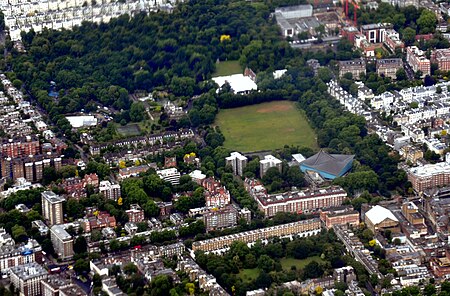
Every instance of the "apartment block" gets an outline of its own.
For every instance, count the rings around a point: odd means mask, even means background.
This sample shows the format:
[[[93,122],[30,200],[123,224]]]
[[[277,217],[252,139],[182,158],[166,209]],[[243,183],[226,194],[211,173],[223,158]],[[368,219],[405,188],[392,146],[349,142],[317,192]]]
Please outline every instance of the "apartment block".
[[[197,241],[192,244],[192,250],[194,251],[201,250],[207,252],[211,252],[218,251],[229,248],[234,241],[240,241],[246,243],[252,243],[258,240],[263,240],[275,237],[284,237],[294,235],[299,235],[305,237],[319,233],[321,229],[321,224],[319,219],[311,219],[264,228],[215,238],[201,241]]]
[[[56,253],[61,260],[68,260],[72,258],[74,254],[73,245],[74,242],[72,236],[65,230],[64,226],[60,225],[55,225],[50,228],[51,236],[51,240]]]
[[[129,219],[129,222],[138,223],[143,221],[144,219],[144,212],[138,204],[131,204],[130,207],[130,209],[126,211],[126,213]]]
[[[65,199],[51,191],[45,191],[41,193],[42,209],[42,213],[44,218],[48,221],[49,225],[62,224],[63,222],[63,203]]]
[[[238,216],[239,214],[233,205],[228,205],[224,207],[217,209],[213,209],[204,215],[203,218],[207,232],[217,230],[228,228],[236,226],[238,221]]]
[[[401,40],[398,32],[397,32],[393,29],[388,29],[383,33],[385,34],[384,43],[394,54],[399,49],[402,53],[404,50],[405,45]]]
[[[118,199],[121,195],[121,189],[119,184],[113,184],[109,181],[105,180],[107,181],[101,181],[99,185],[99,193],[103,195],[106,199],[111,199],[117,201]]]
[[[450,49],[436,49],[432,51],[430,59],[431,63],[435,63],[438,65],[438,69],[442,71],[449,71],[450,69]]]
[[[379,76],[380,76],[388,77],[394,80],[396,79],[396,73],[398,70],[403,68],[403,63],[402,59],[398,58],[394,58],[390,59],[381,59],[377,60],[376,65],[376,71]]]
[[[60,296],[60,289],[71,286],[72,284],[70,280],[65,278],[58,275],[51,275],[46,279],[41,280],[41,287],[42,295],[45,296]]]
[[[37,296],[42,295],[41,281],[47,278],[48,274],[47,270],[37,263],[35,262],[30,263],[13,267],[10,271],[10,279],[15,288],[19,291],[20,295],[27,296]]]
[[[247,157],[244,156],[238,152],[232,152],[230,156],[226,158],[226,165],[230,165],[233,169],[233,173],[236,175],[242,176],[243,175],[243,171],[246,166],[248,161]]]
[[[434,164],[428,164],[423,166],[410,168],[407,172],[408,178],[416,192],[422,192],[427,189],[431,188],[435,188],[450,185],[450,155],[447,153],[445,162],[441,162]]]
[[[376,24],[372,24],[362,25],[360,29],[361,34],[363,34],[366,38],[368,42],[373,43],[383,43],[385,40],[385,31],[391,27],[392,25],[388,24],[378,23]]]
[[[26,244],[15,245],[13,241],[13,244],[0,246],[0,271],[2,275],[8,275],[10,268],[21,265],[34,262],[42,263],[42,249],[38,242],[34,239],[30,239]]]
[[[260,182],[253,179],[246,179],[244,185],[249,193],[256,201],[260,210],[263,211],[266,217],[270,217],[275,216],[277,212],[306,213],[315,212],[325,207],[341,206],[347,195],[346,191],[341,186],[334,186],[318,189],[309,189],[298,191],[286,192],[278,194],[268,194],[266,189]]]
[[[173,185],[177,185],[179,184],[180,176],[181,176],[180,173],[177,168],[167,168],[169,169],[165,169],[157,171],[158,176],[162,179],[166,181],[171,183]]]
[[[12,180],[16,180],[19,178],[24,178],[30,182],[38,182],[42,180],[44,167],[53,166],[58,171],[61,167],[61,163],[62,159],[59,155],[51,154],[46,154],[44,155],[32,155],[24,157],[15,157],[17,158],[6,157],[2,158],[0,162],[1,170],[1,176]]]
[[[411,46],[406,48],[407,55],[406,60],[407,62],[411,67],[414,72],[421,71],[423,74],[423,76],[428,75],[430,74],[430,70],[431,64],[429,59],[425,57],[425,52],[419,49],[419,48],[415,46]]]
[[[281,174],[282,168],[282,161],[271,155],[267,155],[263,158],[265,159],[260,160],[260,177],[262,178],[265,174],[269,168],[276,167],[280,172]]]
[[[25,136],[27,137],[23,137],[11,139],[3,139],[1,146],[1,155],[4,157],[9,157],[14,158],[24,156],[35,155],[40,154],[40,145],[39,140],[35,137],[29,136]]]
[[[339,77],[341,78],[347,73],[351,73],[353,78],[353,79],[358,80],[360,79],[360,75],[362,74],[366,75],[366,64],[364,59],[353,59],[355,60],[344,61],[340,61],[339,64]]]

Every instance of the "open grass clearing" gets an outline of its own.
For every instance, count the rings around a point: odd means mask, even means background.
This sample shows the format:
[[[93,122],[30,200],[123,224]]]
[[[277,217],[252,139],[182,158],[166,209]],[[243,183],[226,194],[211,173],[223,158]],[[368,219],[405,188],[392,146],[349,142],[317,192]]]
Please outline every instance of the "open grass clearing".
[[[223,62],[216,63],[216,70],[213,74],[212,76],[215,77],[222,76],[226,76],[234,74],[242,74],[243,70],[241,66],[238,61],[221,61]]]
[[[271,150],[281,148],[285,145],[289,145],[309,147],[314,149],[318,147],[315,133],[308,122],[306,116],[302,110],[298,109],[296,103],[288,101],[276,101],[265,103],[237,108],[221,110],[217,116],[215,124],[219,126],[225,137],[224,147],[243,152],[248,152],[266,150]]]
[[[324,261],[318,256],[313,256],[304,259],[286,258],[282,258],[280,261],[281,264],[283,269],[287,271],[291,269],[292,266],[296,266],[297,270],[302,269],[308,264],[313,261],[315,261],[319,263],[323,263]]]
[[[241,269],[238,275],[244,282],[250,282],[254,280],[259,276],[260,272],[261,271],[257,268],[253,268],[253,269]]]

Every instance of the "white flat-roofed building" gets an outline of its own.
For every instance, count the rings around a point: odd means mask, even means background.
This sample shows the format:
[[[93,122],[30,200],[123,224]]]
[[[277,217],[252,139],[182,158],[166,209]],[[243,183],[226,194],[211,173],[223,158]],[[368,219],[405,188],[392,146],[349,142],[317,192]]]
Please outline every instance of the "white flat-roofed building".
[[[40,220],[36,220],[32,222],[32,227],[34,227],[38,228],[39,232],[42,236],[46,236],[48,234],[49,230],[48,226],[42,221]]]
[[[180,173],[177,168],[170,168],[166,169],[157,171],[158,176],[165,181],[169,182],[173,185],[178,185],[180,180]]]
[[[203,181],[204,180],[206,179],[206,175],[204,174],[199,170],[194,170],[188,175],[191,177],[192,181],[196,182],[197,184],[201,185]]]
[[[313,13],[313,9],[312,5],[308,4],[304,4],[306,5],[296,5],[292,6],[280,7],[275,9],[275,13],[280,13],[284,18],[289,19],[303,18],[307,17],[311,17]]]
[[[282,167],[282,161],[271,155],[267,155],[263,158],[265,159],[260,160],[260,177],[262,178],[270,167],[276,167],[281,173]]]
[[[104,198],[111,199],[117,201],[118,199],[121,195],[121,189],[119,184],[113,184],[109,181],[107,180],[105,181],[101,181],[99,184],[99,193],[103,194],[106,197]]]
[[[242,74],[233,74],[235,75],[225,76],[221,76],[212,78],[213,81],[221,88],[227,83],[229,84],[234,94],[247,94],[253,90],[257,90],[257,86],[255,82],[249,77]]]
[[[66,118],[69,122],[73,128],[87,127],[92,126],[96,126],[97,124],[97,118],[96,118],[93,116],[88,115],[86,116],[66,116]]]
[[[56,253],[57,253],[59,258],[63,260],[71,259],[74,255],[73,244],[73,239],[71,235],[66,231],[62,225],[55,225],[50,228],[51,234],[51,240]]]
[[[230,156],[225,158],[226,162],[226,165],[230,165],[233,169],[233,173],[236,175],[242,176],[243,175],[243,171],[246,166],[248,161],[247,157],[246,157],[238,152],[232,152]]]

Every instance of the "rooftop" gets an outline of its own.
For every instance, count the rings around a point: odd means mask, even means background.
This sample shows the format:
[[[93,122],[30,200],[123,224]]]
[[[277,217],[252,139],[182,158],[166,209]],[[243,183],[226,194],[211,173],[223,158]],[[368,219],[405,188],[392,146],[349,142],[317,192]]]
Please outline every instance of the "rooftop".
[[[233,93],[238,93],[247,92],[253,90],[257,90],[257,86],[255,82],[249,77],[245,76],[242,74],[234,74],[236,75],[225,76],[221,76],[212,78],[212,80],[216,83],[221,87],[226,83],[228,83],[233,91],[235,92]]]
[[[65,201],[66,200],[62,197],[58,195],[51,191],[45,191],[41,193],[42,197],[46,199],[48,202],[53,203],[60,203]]]
[[[347,166],[347,165],[353,161],[355,155],[333,154],[329,154],[323,150],[320,150],[318,153],[305,160],[301,164],[302,170],[310,168],[324,172],[334,175],[339,176],[342,172]]]
[[[63,240],[68,240],[72,239],[72,236],[66,231],[62,225],[55,225],[51,227],[51,232],[55,234],[58,238],[58,239]]]
[[[58,289],[67,285],[71,285],[71,281],[58,275],[51,275],[46,279],[42,281],[44,282],[54,289]]]
[[[398,222],[398,220],[393,213],[389,210],[381,206],[377,205],[376,206],[369,210],[365,215],[374,225],[378,224],[387,219],[389,219]]]
[[[35,262],[31,262],[33,263],[29,263],[12,267],[10,270],[11,273],[16,275],[17,276],[22,280],[26,281],[30,279],[47,275],[48,273],[41,265]]]

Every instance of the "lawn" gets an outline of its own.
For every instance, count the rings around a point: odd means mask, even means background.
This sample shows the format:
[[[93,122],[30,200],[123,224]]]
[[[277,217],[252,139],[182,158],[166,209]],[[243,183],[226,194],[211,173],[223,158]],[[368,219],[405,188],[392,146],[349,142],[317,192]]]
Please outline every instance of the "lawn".
[[[239,272],[238,276],[245,282],[249,282],[255,280],[258,276],[260,272],[261,271],[257,268],[253,268],[255,269],[243,269]]]
[[[297,269],[302,269],[309,263],[315,260],[316,262],[321,263],[324,261],[318,256],[312,256],[314,257],[309,257],[304,259],[284,258],[281,259],[280,262],[284,270],[290,270],[292,266],[296,266]]]
[[[212,76],[214,77],[221,76],[226,76],[234,74],[243,74],[243,70],[238,61],[225,61],[217,63],[216,64],[216,70],[213,74]]]
[[[286,101],[277,101],[273,102],[242,107],[238,108],[221,110],[217,116],[216,123],[219,126],[225,137],[224,147],[242,152],[249,152],[281,148],[285,145],[290,145],[317,148],[317,143],[316,136],[313,130],[310,126],[303,111],[299,110],[294,102]]]

